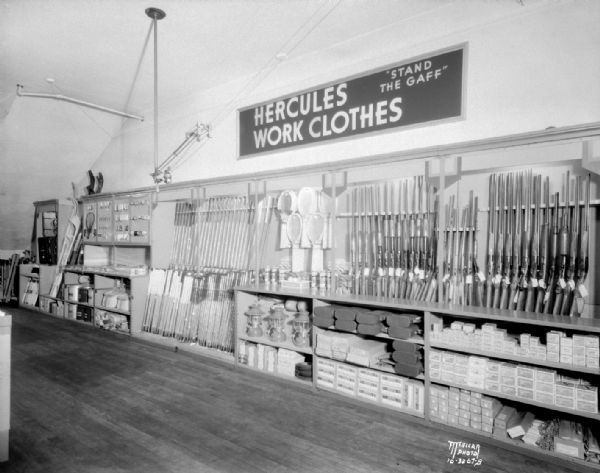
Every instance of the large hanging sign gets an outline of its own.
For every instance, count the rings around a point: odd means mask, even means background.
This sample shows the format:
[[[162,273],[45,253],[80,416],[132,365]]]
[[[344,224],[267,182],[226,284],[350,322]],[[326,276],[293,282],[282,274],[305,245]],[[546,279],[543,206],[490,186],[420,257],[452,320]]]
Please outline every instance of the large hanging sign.
[[[463,117],[463,75],[465,45],[455,48],[387,67],[367,74],[242,109],[238,110],[239,130],[239,152],[242,159],[256,154],[322,142],[373,132]]]

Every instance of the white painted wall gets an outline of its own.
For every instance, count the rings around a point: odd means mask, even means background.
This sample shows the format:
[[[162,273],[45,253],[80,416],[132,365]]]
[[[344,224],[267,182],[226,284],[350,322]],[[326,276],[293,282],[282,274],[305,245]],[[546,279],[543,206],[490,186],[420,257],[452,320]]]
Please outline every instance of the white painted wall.
[[[549,2],[518,15],[502,18],[481,27],[449,33],[442,17],[434,25],[428,19],[416,20],[412,27],[431,28],[431,40],[403,47],[398,45],[407,32],[387,29],[372,32],[333,50],[325,50],[281,64],[253,93],[233,105],[242,107],[379,67],[468,41],[466,88],[466,120],[433,126],[409,129],[267,155],[251,159],[237,160],[236,114],[233,110],[220,122],[210,122],[235,96],[247,80],[217,86],[204,96],[188,97],[184,102],[162,105],[159,118],[160,129],[159,162],[184,140],[184,134],[196,121],[207,122],[215,126],[212,138],[187,156],[187,161],[173,173],[175,182],[275,169],[362,157],[544,129],[600,121],[600,1]],[[151,121],[130,124],[101,154],[93,167],[105,174],[106,191],[123,190],[150,185],[153,166],[153,130]],[[344,62],[343,48],[353,49],[353,57],[364,58],[359,62]],[[464,11],[450,10],[446,19],[450,25]]]

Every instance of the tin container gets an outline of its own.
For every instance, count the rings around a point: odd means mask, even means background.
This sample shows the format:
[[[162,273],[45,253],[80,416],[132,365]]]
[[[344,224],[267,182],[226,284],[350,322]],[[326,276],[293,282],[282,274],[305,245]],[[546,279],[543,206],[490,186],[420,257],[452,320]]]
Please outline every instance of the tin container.
[[[79,300],[79,292],[81,285],[79,284],[70,284],[65,286],[65,292],[66,300],[72,302],[78,302]]]

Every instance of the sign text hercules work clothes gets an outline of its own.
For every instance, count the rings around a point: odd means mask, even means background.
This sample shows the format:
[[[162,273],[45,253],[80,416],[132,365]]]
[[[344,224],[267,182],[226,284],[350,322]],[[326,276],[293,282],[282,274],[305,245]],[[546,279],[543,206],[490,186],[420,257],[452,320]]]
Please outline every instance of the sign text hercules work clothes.
[[[381,70],[333,84],[239,110],[239,145],[240,157],[248,157],[255,154],[362,134],[376,131],[458,117],[462,117],[462,102],[464,47],[455,49],[404,63],[391,66]]]

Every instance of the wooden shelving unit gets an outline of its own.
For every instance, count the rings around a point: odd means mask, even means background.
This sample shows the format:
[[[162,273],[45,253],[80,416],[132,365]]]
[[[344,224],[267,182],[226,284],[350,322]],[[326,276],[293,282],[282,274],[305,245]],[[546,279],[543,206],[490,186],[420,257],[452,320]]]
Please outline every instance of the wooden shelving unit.
[[[236,287],[236,295],[238,315],[236,332],[239,340],[253,339],[244,335],[245,319],[243,313],[249,304],[259,296],[309,300],[312,307],[331,304],[402,311],[422,314],[424,333],[422,338],[410,340],[424,347],[425,374],[414,380],[423,382],[425,393],[423,414],[410,409],[400,409],[338,390],[334,387],[317,382],[315,370],[313,366],[313,388],[350,399],[357,403],[410,416],[424,422],[442,426],[450,431],[463,431],[478,437],[489,444],[531,455],[538,458],[551,458],[558,463],[577,470],[600,469],[598,465],[557,453],[545,451],[510,438],[499,439],[485,432],[468,427],[443,423],[429,414],[429,393],[432,385],[455,387],[513,403],[536,410],[561,414],[592,423],[600,422],[600,415],[543,403],[457,383],[430,378],[427,367],[431,349],[444,350],[489,358],[500,361],[516,362],[535,367],[551,368],[568,374],[581,373],[598,380],[600,376],[600,370],[498,353],[491,353],[462,346],[457,347],[430,340],[430,324],[432,315],[462,319],[504,322],[519,326],[526,332],[528,328],[565,330],[569,332],[595,334],[600,333],[600,321],[595,319],[572,319],[568,317],[470,307],[458,308],[450,305],[419,303],[411,301],[386,301],[382,298],[370,296],[336,295],[306,291],[274,290],[268,285]],[[313,340],[312,352],[313,360],[329,360],[335,363],[345,363],[317,354]],[[386,333],[376,337],[364,336],[370,338],[391,339]],[[332,330],[313,327],[313,330]],[[357,369],[358,365],[349,364]]]

